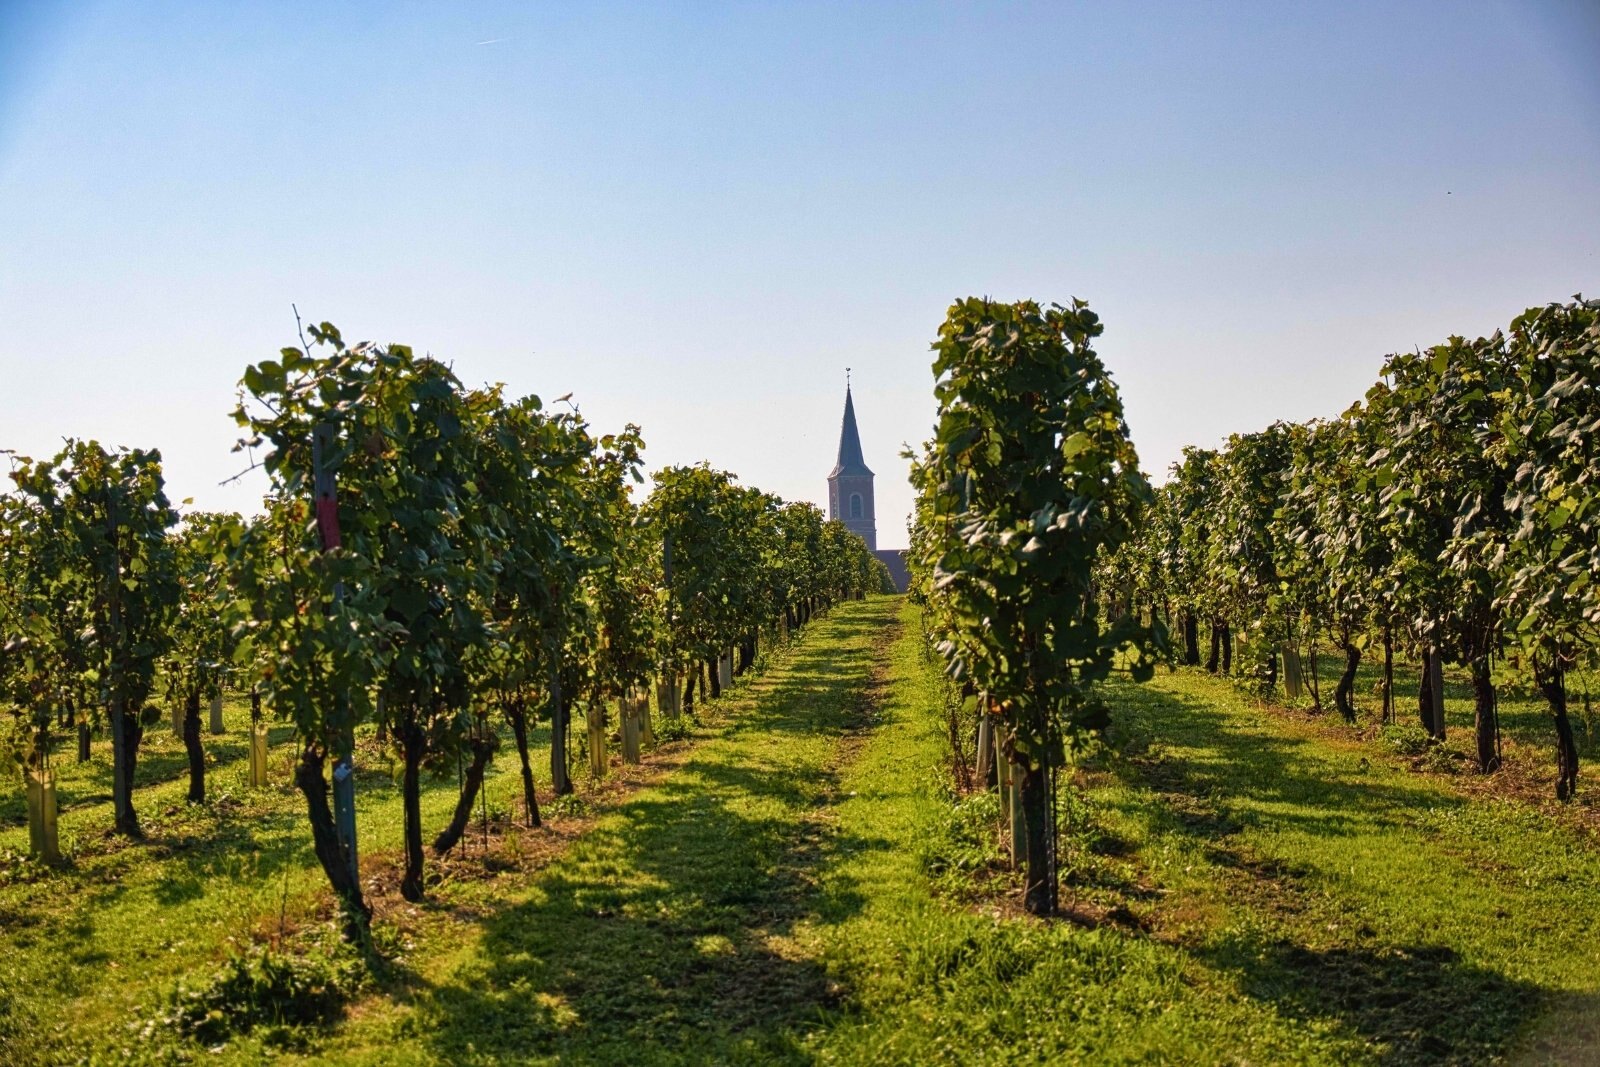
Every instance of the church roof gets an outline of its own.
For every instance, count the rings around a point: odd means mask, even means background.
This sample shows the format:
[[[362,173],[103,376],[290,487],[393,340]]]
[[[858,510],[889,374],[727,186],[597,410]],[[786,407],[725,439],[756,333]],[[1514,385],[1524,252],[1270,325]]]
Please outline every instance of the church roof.
[[[841,476],[872,476],[873,472],[865,464],[856,421],[850,388],[847,383],[847,389],[840,441],[836,466],[829,475],[829,479]]]

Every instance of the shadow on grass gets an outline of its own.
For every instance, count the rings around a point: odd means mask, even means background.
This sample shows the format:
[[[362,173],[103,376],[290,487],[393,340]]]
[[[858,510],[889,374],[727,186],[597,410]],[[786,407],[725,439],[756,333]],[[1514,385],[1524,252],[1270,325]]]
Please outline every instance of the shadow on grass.
[[[1540,988],[1466,961],[1449,945],[1378,945],[1364,926],[1332,947],[1311,947],[1284,938],[1284,930],[1321,929],[1328,902],[1307,882],[1317,879],[1316,869],[1257,853],[1234,835],[1253,825],[1332,837],[1382,833],[1432,809],[1460,807],[1464,800],[1433,788],[1368,780],[1306,740],[1239,725],[1236,717],[1191,696],[1123,686],[1116,691],[1124,710],[1119,719],[1135,748],[1147,740],[1183,747],[1183,754],[1155,752],[1106,760],[1106,767],[1135,789],[1154,795],[1161,802],[1148,808],[1157,831],[1189,838],[1229,882],[1229,894],[1255,910],[1286,920],[1268,932],[1256,926],[1193,950],[1212,965],[1236,976],[1242,991],[1297,1019],[1329,1021],[1372,1044],[1386,1063],[1480,1063],[1505,1051],[1544,995]],[[1327,932],[1305,937],[1312,944],[1328,941]],[[1341,915],[1340,928],[1360,915]]]
[[[1547,751],[1553,764],[1556,739],[1550,708],[1526,678],[1514,679],[1497,670],[1498,713],[1503,734],[1520,744]],[[1471,737],[1474,719],[1474,694],[1467,670],[1452,663],[1444,668],[1447,728],[1450,735]],[[1594,706],[1600,693],[1589,693],[1585,675],[1569,675],[1569,701],[1581,761],[1594,758]],[[1369,651],[1361,660],[1355,680],[1354,699],[1365,724],[1376,721],[1381,709],[1382,654]],[[1397,655],[1394,675],[1395,687],[1394,702],[1396,721],[1403,726],[1423,726],[1418,706],[1419,666]],[[1342,668],[1342,657],[1326,652],[1319,658],[1318,673],[1325,714],[1336,716],[1332,695]],[[1584,698],[1590,696],[1587,714]]]
[[[1280,736],[1261,729],[1237,728],[1229,715],[1205,701],[1185,695],[1120,684],[1114,690],[1119,707],[1117,732],[1135,748],[1153,743],[1188,748],[1182,755],[1159,751],[1110,759],[1105,767],[1133,786],[1160,794],[1167,800],[1163,829],[1205,839],[1218,839],[1268,818],[1273,824],[1322,835],[1350,836],[1400,822],[1408,815],[1459,805],[1464,801],[1421,782],[1413,785],[1373,781],[1342,766],[1318,752],[1318,746],[1305,739]],[[1261,816],[1261,807],[1271,807],[1271,816]]]
[[[66,740],[57,737],[58,746],[52,761],[57,777],[57,801],[59,813],[66,814],[79,809],[111,804],[112,756],[107,731],[97,730],[90,761],[78,764]],[[148,728],[140,747],[135,776],[135,808],[149,802],[149,789],[188,779],[188,754],[168,732],[164,723]],[[247,734],[237,730],[222,735],[202,734],[202,745],[206,752],[208,785],[225,769],[244,765],[248,759]],[[20,788],[0,790],[0,829],[24,827],[27,819],[26,795]],[[269,729],[269,746],[275,755],[293,741],[293,727],[276,724]]]
[[[448,983],[419,991],[415,1033],[449,1063],[547,1057],[574,1064],[693,1062],[804,1062],[803,1038],[840,999],[826,972],[794,942],[795,928],[823,905],[816,876],[842,852],[887,846],[885,841],[838,833],[820,812],[838,784],[833,768],[791,756],[799,735],[843,736],[871,721],[870,657],[840,657],[839,644],[885,628],[887,617],[865,613],[826,621],[827,646],[792,649],[779,677],[753,692],[754,706],[720,732],[725,742],[692,757],[674,778],[620,807],[613,818],[538,881],[534,899],[499,911],[485,922],[476,958]],[[833,885],[827,899],[830,917],[853,914],[865,903],[860,890]]]
[[[1285,1014],[1307,1021],[1331,1019],[1373,1045],[1382,1062],[1412,1064],[1489,1063],[1508,1048],[1543,996],[1539,988],[1464,961],[1452,948],[1438,945],[1382,946],[1339,946],[1315,950],[1283,940],[1264,943],[1236,939],[1222,944],[1209,954],[1212,963],[1238,975],[1243,993],[1273,1003]]]

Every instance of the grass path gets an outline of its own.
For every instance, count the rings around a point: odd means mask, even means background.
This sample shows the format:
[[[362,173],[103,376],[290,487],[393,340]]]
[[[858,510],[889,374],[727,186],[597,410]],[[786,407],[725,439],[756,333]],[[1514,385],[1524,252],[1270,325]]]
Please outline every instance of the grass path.
[[[796,935],[821,906],[817,874],[871,841],[839,831],[831,816],[841,768],[853,755],[872,708],[875,665],[894,633],[897,601],[882,600],[842,605],[738,699],[744,705],[719,735],[696,746],[669,779],[628,799],[523,890],[502,896],[483,924],[464,931],[440,977],[417,988],[406,1004],[363,1012],[313,1058],[339,1063],[771,1063],[805,1060],[804,1037],[836,1003],[835,985]],[[849,908],[846,897],[833,893],[829,909]]]
[[[1179,946],[1203,967],[1298,1026],[1362,1044],[1361,1059],[1409,1062],[1480,1062],[1515,1050],[1539,1016],[1577,1002],[1592,1002],[1600,977],[1600,857],[1581,833],[1520,802],[1468,795],[1453,780],[1416,774],[1404,762],[1314,721],[1265,711],[1221,681],[1184,672],[1160,676],[1147,687],[1118,686],[1119,729],[1113,736],[1127,758],[1108,762],[1090,779],[1118,848],[1133,852],[1160,894],[1148,913],[1154,936]]]
[[[333,1029],[305,1031],[283,1057],[318,1063],[824,1064],[1289,1063],[1595,1063],[1594,1015],[1600,996],[1600,853],[1579,827],[1520,802],[1475,795],[1465,780],[1425,775],[1335,726],[1261,708],[1224,683],[1190,671],[1110,688],[1115,723],[1105,752],[1087,762],[1062,803],[1065,922],[1039,923],[1016,914],[999,855],[992,797],[954,797],[943,783],[939,680],[922,651],[914,606],[883,598],[840,606],[722,702],[694,745],[667,750],[632,786],[591,795],[594,816],[557,818],[554,831],[507,834],[490,854],[452,863],[420,909],[378,893],[382,947],[392,962]],[[265,811],[182,812],[155,793],[156,846],[87,852],[62,880],[0,886],[0,1052],[7,1020],[34,1023],[50,1042],[10,1045],[14,1061],[190,1057],[250,1063],[265,1049],[240,1038],[213,1055],[146,1025],[176,978],[222,956],[228,936],[269,925],[286,884],[292,925],[317,926],[319,892],[289,797],[256,801]],[[365,796],[373,839],[397,833],[393,798],[374,781]],[[442,817],[449,790],[429,801]]]
[[[1197,673],[1162,674],[1149,686],[1113,685],[1114,753],[1091,760],[1079,779],[1085,791],[1065,807],[1064,902],[1093,925],[1037,924],[987,905],[932,896],[927,873],[988,842],[973,835],[972,800],[952,806],[928,780],[939,755],[937,694],[908,618],[891,660],[880,729],[847,775],[839,823],[844,834],[874,831],[893,846],[846,856],[824,879],[849,898],[869,885],[865,907],[835,912],[818,940],[832,972],[850,992],[848,1007],[810,1046],[825,1061],[869,1063],[1359,1063],[1600,1062],[1593,1014],[1600,997],[1600,852],[1581,830],[1518,801],[1468,795],[1470,782],[1417,774],[1403,761],[1314,721],[1264,710],[1222,682]]]

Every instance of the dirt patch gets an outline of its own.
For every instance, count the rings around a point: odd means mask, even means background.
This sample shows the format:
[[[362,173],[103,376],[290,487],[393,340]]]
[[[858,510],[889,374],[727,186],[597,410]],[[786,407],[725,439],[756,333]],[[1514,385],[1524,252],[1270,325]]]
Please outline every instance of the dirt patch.
[[[875,633],[870,650],[873,665],[859,701],[856,723],[846,730],[835,750],[829,768],[837,771],[849,766],[868,743],[881,721],[880,713],[890,686],[888,677],[890,649],[899,638],[904,624],[895,616]],[[835,798],[830,794],[827,803],[834,804]]]

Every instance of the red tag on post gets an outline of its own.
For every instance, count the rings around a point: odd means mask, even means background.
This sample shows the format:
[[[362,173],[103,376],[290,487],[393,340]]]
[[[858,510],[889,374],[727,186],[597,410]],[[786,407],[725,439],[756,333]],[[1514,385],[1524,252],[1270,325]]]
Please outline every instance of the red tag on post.
[[[319,497],[316,502],[316,521],[324,550],[338,549],[341,544],[336,499],[330,495]]]

